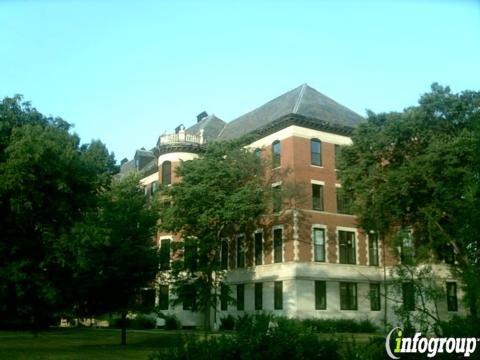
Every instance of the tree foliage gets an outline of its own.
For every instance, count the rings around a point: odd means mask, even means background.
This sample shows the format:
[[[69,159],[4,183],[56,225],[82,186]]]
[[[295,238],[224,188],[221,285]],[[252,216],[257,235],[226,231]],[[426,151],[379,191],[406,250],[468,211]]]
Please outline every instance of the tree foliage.
[[[454,269],[458,271],[464,281],[470,303],[470,310],[474,316],[478,307],[480,264],[478,260],[480,253],[480,218],[480,93],[471,91],[454,94],[448,88],[433,84],[430,92],[422,96],[418,106],[410,107],[399,113],[368,114],[368,121],[357,129],[352,139],[354,145],[342,148],[340,165],[343,187],[353,201],[353,210],[358,215],[359,223],[364,229],[378,231],[393,242],[396,232],[402,228],[412,229],[417,260],[428,261],[446,258],[448,248],[454,248],[457,264]]]
[[[245,142],[239,141],[210,143],[206,150],[198,159],[182,162],[177,169],[177,175],[181,177],[181,182],[164,188],[159,193],[162,209],[160,213],[160,225],[163,232],[180,234],[185,241],[185,248],[181,243],[182,249],[174,249],[174,260],[172,264],[172,270],[167,278],[171,280],[179,301],[188,301],[195,296],[197,309],[205,311],[205,328],[210,326],[210,312],[216,305],[219,283],[224,274],[219,260],[221,240],[241,233],[250,234],[254,225],[265,211],[265,194],[262,162],[253,152],[243,147]]]
[[[75,222],[82,217],[83,211],[96,203],[96,195],[100,183],[107,184],[105,175],[115,171],[113,154],[109,154],[104,145],[99,141],[81,147],[78,136],[69,132],[71,125],[59,118],[46,118],[27,103],[21,103],[21,95],[13,98],[5,98],[0,104],[0,300],[0,324],[15,321],[39,324],[55,310],[59,310],[70,302],[71,270],[65,256],[66,236]]]
[[[76,224],[72,232],[70,248],[74,262],[74,282],[81,285],[77,290],[77,314],[92,315],[116,312],[123,316],[123,330],[122,343],[125,344],[125,319],[127,312],[135,309],[142,289],[153,286],[158,269],[158,258],[154,238],[158,214],[153,205],[146,202],[143,190],[139,184],[139,178],[135,174],[113,181],[111,187],[100,194],[97,207],[88,212],[82,221]]]

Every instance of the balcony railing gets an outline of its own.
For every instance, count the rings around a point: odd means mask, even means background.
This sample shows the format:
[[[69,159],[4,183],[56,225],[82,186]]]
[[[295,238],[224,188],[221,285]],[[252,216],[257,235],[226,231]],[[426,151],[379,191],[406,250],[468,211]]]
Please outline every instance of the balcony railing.
[[[203,128],[199,134],[193,134],[187,133],[183,130],[181,130],[177,133],[171,134],[165,134],[160,136],[159,143],[161,145],[167,144],[184,143],[189,143],[204,144],[203,132]]]

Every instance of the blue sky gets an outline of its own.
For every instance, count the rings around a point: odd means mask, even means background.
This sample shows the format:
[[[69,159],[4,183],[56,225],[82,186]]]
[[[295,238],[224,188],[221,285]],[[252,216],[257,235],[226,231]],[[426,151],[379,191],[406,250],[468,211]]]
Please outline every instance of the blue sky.
[[[228,121],[305,82],[363,116],[367,108],[377,112],[400,110],[416,103],[420,95],[428,90],[432,81],[451,86],[454,91],[480,89],[480,2],[472,0],[415,1],[178,1],[0,0],[0,97],[21,93],[43,114],[59,116],[72,123],[84,143],[99,138],[116,154],[117,160],[133,156],[135,149],[154,146],[159,135],[182,123],[188,126],[194,123],[196,115],[204,110]]]

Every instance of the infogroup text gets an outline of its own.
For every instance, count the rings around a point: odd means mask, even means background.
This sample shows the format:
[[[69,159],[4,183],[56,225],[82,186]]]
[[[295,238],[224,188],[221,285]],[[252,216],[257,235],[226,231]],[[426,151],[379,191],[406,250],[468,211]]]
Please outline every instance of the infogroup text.
[[[469,338],[437,337],[428,338],[422,336],[420,332],[415,333],[414,337],[403,337],[403,333],[402,328],[396,327],[389,332],[386,338],[385,346],[388,356],[393,359],[400,359],[400,355],[403,354],[410,353],[427,354],[427,357],[431,358],[435,357],[438,353],[450,353],[463,354],[464,357],[470,357],[471,354],[475,352],[479,339],[473,337]],[[392,351],[391,344],[392,335],[396,336],[394,339],[394,345]]]

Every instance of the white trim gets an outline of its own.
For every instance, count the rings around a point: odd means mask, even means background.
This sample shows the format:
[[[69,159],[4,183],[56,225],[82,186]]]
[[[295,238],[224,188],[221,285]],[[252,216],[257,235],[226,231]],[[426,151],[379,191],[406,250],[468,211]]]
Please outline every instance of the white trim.
[[[354,232],[355,234],[355,247],[356,247],[355,251],[356,259],[355,264],[341,264],[344,265],[359,265],[359,233],[357,228],[338,226],[336,228],[336,243],[337,263],[340,264],[339,249],[340,251],[339,235],[339,231],[345,231]]]
[[[272,226],[272,264],[275,264],[274,253],[275,255],[274,240],[274,230],[279,229],[283,230],[282,231],[282,261],[279,263],[284,263],[285,255],[284,257],[285,249],[285,236],[284,225],[274,225],[276,226]]]
[[[164,154],[159,156],[157,164],[160,166],[164,161],[168,161],[175,162],[191,160],[198,158],[198,155],[193,153],[183,152],[173,152],[175,153],[170,153]],[[172,175],[173,173],[173,163],[172,165]]]
[[[144,178],[140,179],[140,183],[142,186],[146,186],[156,181],[160,181],[159,176],[160,176],[159,172],[155,172],[155,173],[148,176]]]
[[[325,181],[318,180],[314,180],[312,179],[310,180],[311,184],[315,184],[325,186]]]
[[[326,225],[322,224],[312,224],[311,229],[311,262],[318,263],[326,263],[330,262],[328,258],[328,228]],[[316,229],[323,229],[324,231],[324,239],[325,255],[325,259],[323,262],[317,261],[315,259],[315,252],[314,245],[315,247],[314,238],[314,230]]]
[[[282,185],[282,181],[278,181],[271,184],[271,186],[272,188],[277,187]]]
[[[335,187],[337,188],[341,188],[343,186],[341,184],[337,183],[335,183]]]
[[[293,136],[308,139],[316,138],[323,142],[334,144],[343,145],[351,145],[352,141],[350,137],[342,135],[335,134],[323,131],[311,129],[295,125],[291,125],[272,134],[266,136],[248,145],[248,147],[259,148],[269,146],[276,140],[280,140],[280,141]]]

